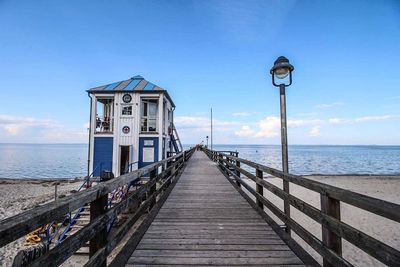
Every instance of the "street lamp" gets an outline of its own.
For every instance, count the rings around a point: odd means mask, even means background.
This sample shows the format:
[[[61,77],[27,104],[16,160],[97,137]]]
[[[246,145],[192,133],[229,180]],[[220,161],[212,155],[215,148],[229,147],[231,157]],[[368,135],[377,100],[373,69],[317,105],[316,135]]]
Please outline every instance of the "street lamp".
[[[281,123],[281,135],[282,157],[282,165],[284,174],[289,172],[288,161],[287,129],[286,108],[286,104],[285,87],[292,85],[292,72],[294,68],[286,57],[280,55],[274,63],[274,66],[271,68],[270,73],[272,76],[272,81],[273,85],[280,88],[280,101]],[[284,202],[284,211],[286,215],[290,218],[290,204],[286,199]],[[283,188],[286,193],[289,193],[289,182],[284,180],[283,181]],[[286,224],[286,232],[290,234],[290,229]],[[276,78],[279,81],[276,84]]]
[[[209,136],[206,136],[207,146],[206,146],[208,149],[208,142]]]

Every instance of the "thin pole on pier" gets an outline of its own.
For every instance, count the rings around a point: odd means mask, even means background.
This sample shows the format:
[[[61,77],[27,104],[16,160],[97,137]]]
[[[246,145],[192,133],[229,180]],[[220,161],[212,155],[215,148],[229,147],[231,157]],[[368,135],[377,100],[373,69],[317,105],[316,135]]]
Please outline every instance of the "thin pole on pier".
[[[285,89],[285,85],[283,84],[279,84],[280,90],[280,100],[281,122],[281,134],[282,156],[282,162],[283,172],[285,173],[289,173],[288,159],[287,130],[286,104]],[[288,218],[290,218],[290,205],[287,199],[285,199],[284,202],[284,211]],[[283,180],[283,188],[286,193],[289,193],[289,182],[285,180]],[[286,232],[290,234],[290,229],[287,224],[286,227]]]
[[[213,116],[212,107],[211,110],[211,150],[213,150]]]

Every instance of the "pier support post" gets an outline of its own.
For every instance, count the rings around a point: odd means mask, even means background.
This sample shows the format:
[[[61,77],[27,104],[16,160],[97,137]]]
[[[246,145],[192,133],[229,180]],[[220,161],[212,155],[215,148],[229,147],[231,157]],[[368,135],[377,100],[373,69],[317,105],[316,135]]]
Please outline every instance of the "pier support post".
[[[97,233],[90,241],[89,244],[89,257],[92,257],[99,250],[105,246],[106,246],[107,242],[107,231],[106,226],[102,230]],[[105,195],[94,201],[90,203],[90,221],[92,221],[98,217],[104,214],[107,210],[108,194],[105,194]],[[101,267],[107,267],[106,258],[102,263],[97,266]]]
[[[237,168],[236,173],[236,174],[240,179],[241,174],[239,170]],[[240,166],[240,161],[236,160],[236,167],[240,168],[241,164]],[[241,186],[241,185],[239,181],[237,181],[236,183],[240,188]]]
[[[324,245],[338,254],[338,255],[342,256],[342,242],[341,237],[322,225],[322,241]],[[321,194],[321,212],[337,219],[340,221],[340,201]],[[330,264],[327,260],[323,259],[323,267],[332,267],[335,265]]]
[[[260,194],[262,197],[263,195],[263,188],[260,184],[256,183],[256,192]],[[256,175],[259,179],[263,179],[263,172],[261,170],[257,169],[256,170]],[[257,206],[261,208],[263,210],[264,210],[264,206],[262,202],[258,199],[256,199]]]
[[[151,182],[155,179],[156,179],[158,169],[157,168],[151,171],[150,170],[150,175],[149,182]],[[156,193],[156,188],[157,184],[155,183],[154,185],[149,188],[147,194],[147,198],[149,198],[155,191]],[[149,206],[149,210],[153,209],[152,208],[155,204],[155,200],[151,202]]]

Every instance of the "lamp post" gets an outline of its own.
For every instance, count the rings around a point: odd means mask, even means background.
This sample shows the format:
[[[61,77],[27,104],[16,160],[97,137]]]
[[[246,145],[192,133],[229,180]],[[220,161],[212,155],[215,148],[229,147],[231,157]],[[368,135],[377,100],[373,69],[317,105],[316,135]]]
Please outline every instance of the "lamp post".
[[[209,136],[206,136],[206,146],[208,149],[208,142]]]
[[[286,108],[286,104],[285,87],[292,85],[292,72],[294,68],[286,57],[280,55],[274,63],[274,66],[271,68],[270,73],[272,76],[272,81],[273,85],[280,88],[280,101],[281,123],[281,135],[282,157],[282,167],[284,173],[289,173],[288,160],[287,130]],[[290,204],[286,199],[284,202],[284,211],[288,218],[290,218]],[[284,180],[283,181],[283,188],[286,193],[289,193],[289,182]],[[290,228],[286,224],[286,232],[290,234]],[[276,78],[279,81],[276,84]]]

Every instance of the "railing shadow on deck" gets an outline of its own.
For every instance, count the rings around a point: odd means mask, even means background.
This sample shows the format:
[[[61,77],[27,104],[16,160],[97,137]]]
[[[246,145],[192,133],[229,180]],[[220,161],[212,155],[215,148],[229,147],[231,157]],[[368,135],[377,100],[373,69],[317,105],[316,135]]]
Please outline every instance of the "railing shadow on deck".
[[[213,151],[206,148],[202,149],[210,159],[218,163],[220,169],[236,188],[246,194],[241,188],[242,186],[255,197],[256,201],[254,206],[267,217],[270,222],[275,225],[275,229],[279,228],[277,223],[265,213],[265,207],[283,222],[318,253],[323,257],[323,266],[354,266],[342,257],[342,238],[381,262],[389,266],[400,266],[400,251],[372,237],[342,221],[340,217],[340,203],[343,202],[361,209],[400,223],[400,205],[315,181],[296,175],[286,173],[239,157],[237,152],[225,152]],[[315,221],[321,224],[322,240],[317,238],[291,217],[280,209],[264,196],[262,189],[266,189]],[[319,193],[321,200],[321,208],[318,209],[274,185],[263,178],[263,172],[275,177]],[[256,182],[255,189],[245,182],[244,177]],[[256,176],[243,169],[244,165],[248,168],[255,169]],[[278,234],[288,236],[286,232],[278,229]],[[254,202],[250,197],[246,200]]]
[[[87,242],[90,241],[90,259],[84,266],[106,266],[107,257],[120,242],[135,223],[144,214],[155,214],[154,209],[162,204],[172,189],[175,182],[175,178],[182,170],[186,162],[194,152],[193,148],[174,156],[129,173],[99,184],[93,187],[70,195],[64,198],[32,209],[0,221],[0,248],[20,238],[34,230],[54,220],[59,221],[68,213],[90,203],[90,223],[43,255],[28,263],[21,263],[25,266],[59,266]],[[123,200],[109,209],[107,204],[108,194],[116,189],[140,178],[145,175],[149,175],[149,181],[130,194]],[[123,211],[132,206],[136,204],[137,208],[117,230],[110,234],[106,233],[107,224]],[[145,226],[138,235],[134,237],[139,240],[145,231]],[[118,266],[118,263],[111,262],[111,266]]]

